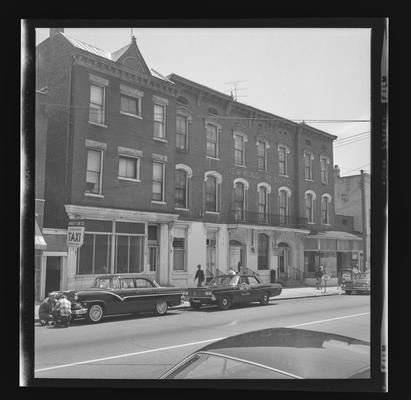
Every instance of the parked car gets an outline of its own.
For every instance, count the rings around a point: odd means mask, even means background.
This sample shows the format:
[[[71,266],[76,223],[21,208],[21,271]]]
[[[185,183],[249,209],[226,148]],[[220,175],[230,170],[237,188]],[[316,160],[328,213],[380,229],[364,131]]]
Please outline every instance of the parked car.
[[[78,311],[74,314],[74,317],[83,315],[89,323],[95,323],[100,322],[104,316],[108,315],[129,313],[148,312],[153,312],[159,315],[165,315],[169,307],[173,307],[181,304],[182,289],[174,287],[162,287],[154,280],[135,274],[110,274],[96,277],[92,287],[73,292],[73,297],[76,297],[75,307],[79,307]]]
[[[349,295],[353,293],[361,293],[370,294],[370,272],[368,271],[363,273],[361,272],[352,275],[352,280],[345,280],[342,285],[342,289],[346,292],[345,293]]]
[[[220,275],[211,280],[206,286],[198,288],[190,288],[183,290],[183,299],[190,302],[191,307],[198,309],[205,304],[217,304],[221,309],[225,310],[230,308],[232,304],[255,302],[259,302],[263,305],[269,304],[269,298],[281,294],[282,285],[269,283],[263,284],[255,275],[238,274],[236,275]]]
[[[240,334],[217,341],[196,351],[184,359],[158,378],[161,379],[341,379],[345,378],[356,379],[370,379],[370,346],[368,342],[345,336],[317,331],[289,328],[270,328]]]

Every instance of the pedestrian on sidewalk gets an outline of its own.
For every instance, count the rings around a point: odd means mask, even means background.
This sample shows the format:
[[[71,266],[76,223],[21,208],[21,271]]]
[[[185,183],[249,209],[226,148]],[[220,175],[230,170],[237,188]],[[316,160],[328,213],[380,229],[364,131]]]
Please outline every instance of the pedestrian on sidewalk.
[[[322,277],[324,273],[324,269],[322,265],[321,265],[317,268],[316,272],[315,277],[316,275],[317,283],[316,281],[317,286],[316,288],[317,290],[321,290],[322,288]]]
[[[51,292],[48,297],[45,298],[42,302],[39,307],[38,314],[40,322],[41,325],[45,326],[53,319],[52,312],[53,309],[56,302],[55,295],[56,297],[56,293]]]
[[[204,272],[201,268],[201,264],[198,264],[197,267],[196,276],[195,274],[194,282],[197,278],[197,287],[201,287],[202,285],[202,283],[205,279]]]

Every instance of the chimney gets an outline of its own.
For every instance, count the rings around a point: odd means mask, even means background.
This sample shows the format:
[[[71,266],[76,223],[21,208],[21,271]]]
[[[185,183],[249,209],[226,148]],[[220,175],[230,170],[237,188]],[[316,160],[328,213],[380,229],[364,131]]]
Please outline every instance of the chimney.
[[[340,169],[338,165],[334,165],[334,178],[340,178]]]
[[[64,33],[64,28],[50,28],[50,37],[54,36],[59,33]]]

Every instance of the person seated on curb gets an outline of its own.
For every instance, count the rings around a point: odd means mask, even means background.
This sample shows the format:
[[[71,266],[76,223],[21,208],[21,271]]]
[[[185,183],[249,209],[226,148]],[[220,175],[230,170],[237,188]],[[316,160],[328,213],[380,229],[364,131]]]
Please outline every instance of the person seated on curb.
[[[56,320],[59,320],[64,323],[67,328],[70,324],[71,314],[71,302],[68,300],[66,295],[62,294],[55,297],[58,299],[52,312],[52,313],[54,317],[54,324],[52,325],[56,326]]]
[[[56,294],[55,292],[51,292],[42,302],[39,307],[38,314],[40,322],[41,325],[46,326],[53,319],[52,312],[54,306],[56,302]]]

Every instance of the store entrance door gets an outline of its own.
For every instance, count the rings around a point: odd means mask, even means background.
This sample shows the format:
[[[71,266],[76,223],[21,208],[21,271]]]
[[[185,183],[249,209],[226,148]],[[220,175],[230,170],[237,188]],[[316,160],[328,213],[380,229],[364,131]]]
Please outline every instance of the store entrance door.
[[[53,291],[61,291],[61,278],[62,256],[46,256],[46,275],[45,292],[45,296],[48,296],[49,293]]]

